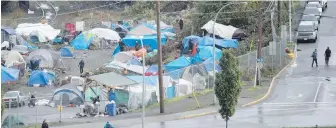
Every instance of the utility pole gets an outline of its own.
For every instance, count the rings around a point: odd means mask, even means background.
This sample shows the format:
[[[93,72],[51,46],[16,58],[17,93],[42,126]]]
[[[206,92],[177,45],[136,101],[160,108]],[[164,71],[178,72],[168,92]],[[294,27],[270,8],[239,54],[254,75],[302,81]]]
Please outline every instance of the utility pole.
[[[278,23],[277,26],[278,24],[277,28],[280,28],[281,22],[281,2],[282,1],[278,0],[277,4],[278,10],[277,8],[278,14]]]
[[[258,23],[259,21],[258,26],[258,44],[257,59],[257,65],[256,63],[257,68],[255,69],[257,69],[256,74],[256,85],[260,85],[260,78],[261,74],[260,70],[261,66],[260,66],[262,62],[260,61],[262,60],[261,55],[262,38],[262,11],[261,6],[262,8],[262,3],[260,0],[259,9],[259,19]]]
[[[289,42],[292,42],[292,25],[291,27],[292,23],[292,21],[291,23],[292,19],[292,10],[291,12],[292,6],[292,0],[289,0]]]
[[[156,2],[156,6],[157,22],[156,20],[157,26],[157,34],[158,50],[158,58],[159,64],[158,62],[158,66],[159,86],[160,102],[160,113],[164,113],[164,93],[165,95],[163,87],[162,68],[162,53],[161,40],[160,23],[160,4],[158,0]]]

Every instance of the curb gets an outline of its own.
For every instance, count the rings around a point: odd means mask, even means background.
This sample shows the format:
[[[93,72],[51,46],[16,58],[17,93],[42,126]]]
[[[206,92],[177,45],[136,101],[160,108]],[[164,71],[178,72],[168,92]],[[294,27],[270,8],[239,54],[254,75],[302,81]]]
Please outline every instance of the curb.
[[[276,74],[277,75],[273,77],[268,90],[266,94],[261,98],[257,100],[251,102],[244,105],[242,105],[242,107],[246,107],[254,105],[266,99],[270,94],[271,93],[274,86],[275,79],[278,78],[281,73],[290,66],[292,65],[297,56],[297,43],[295,43],[294,52],[294,57],[289,64],[287,64],[283,69],[282,67],[281,71]]]
[[[209,111],[211,112],[206,112],[198,114],[194,114],[192,115],[179,117],[178,119],[187,119],[196,117],[208,115],[217,113],[217,111]]]

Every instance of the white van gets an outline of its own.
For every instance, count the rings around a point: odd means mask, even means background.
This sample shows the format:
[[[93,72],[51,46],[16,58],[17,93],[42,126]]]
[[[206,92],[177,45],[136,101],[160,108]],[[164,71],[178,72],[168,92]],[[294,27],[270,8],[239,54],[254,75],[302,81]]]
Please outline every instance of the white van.
[[[322,11],[324,11],[327,7],[327,0],[307,0],[307,4],[310,2],[319,2],[322,7]]]

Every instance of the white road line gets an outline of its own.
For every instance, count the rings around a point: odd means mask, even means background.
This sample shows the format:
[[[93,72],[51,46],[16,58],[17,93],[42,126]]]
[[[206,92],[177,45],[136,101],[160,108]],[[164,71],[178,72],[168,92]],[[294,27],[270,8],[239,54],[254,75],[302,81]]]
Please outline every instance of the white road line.
[[[261,105],[293,105],[308,104],[336,104],[336,102],[297,102],[295,103],[264,103]]]
[[[316,102],[319,92],[320,88],[322,83],[320,81],[317,89],[317,90],[315,94],[314,101],[312,102]]]

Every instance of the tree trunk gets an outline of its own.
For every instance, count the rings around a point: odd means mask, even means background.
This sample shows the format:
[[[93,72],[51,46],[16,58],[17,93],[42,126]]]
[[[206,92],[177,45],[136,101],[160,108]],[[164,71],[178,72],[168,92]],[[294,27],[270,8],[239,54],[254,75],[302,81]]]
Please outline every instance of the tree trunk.
[[[228,128],[228,120],[226,118],[226,128]]]
[[[228,123],[229,117],[227,115],[225,118],[226,124],[226,128],[228,128]]]

